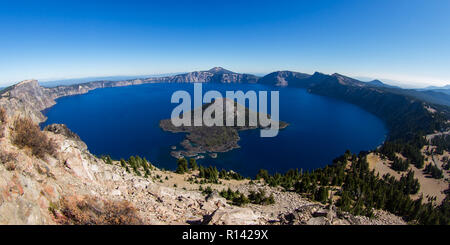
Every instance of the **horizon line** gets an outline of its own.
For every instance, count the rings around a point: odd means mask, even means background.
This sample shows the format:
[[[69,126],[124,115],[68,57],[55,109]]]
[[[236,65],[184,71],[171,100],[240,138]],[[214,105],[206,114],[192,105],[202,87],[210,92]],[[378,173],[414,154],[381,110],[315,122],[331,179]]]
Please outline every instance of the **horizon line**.
[[[292,70],[290,69],[281,69],[268,72],[237,72],[218,66],[214,66],[213,68],[207,69],[200,69],[192,71],[171,72],[148,74],[136,74],[100,75],[75,76],[71,77],[51,78],[30,78],[18,80],[11,82],[0,83],[0,88],[8,87],[27,80],[36,80],[40,83],[46,83],[61,82],[73,80],[86,80],[93,79],[89,81],[79,81],[82,83],[98,81],[102,81],[101,78],[110,78],[129,77],[124,80],[130,80],[142,78],[148,78],[158,76],[172,76],[200,71],[208,71],[214,68],[221,68],[235,73],[255,75],[255,76],[262,77],[274,72],[285,71],[303,73],[311,75],[317,72],[329,75],[338,74],[345,76],[364,82],[368,82],[378,80],[388,85],[396,86],[407,89],[418,89],[430,87],[444,87],[450,84],[446,82],[412,82],[411,80],[390,78],[379,78],[372,75],[365,75],[351,74],[347,75],[337,72],[328,73],[317,71],[311,73]],[[107,79],[103,81],[108,81]]]

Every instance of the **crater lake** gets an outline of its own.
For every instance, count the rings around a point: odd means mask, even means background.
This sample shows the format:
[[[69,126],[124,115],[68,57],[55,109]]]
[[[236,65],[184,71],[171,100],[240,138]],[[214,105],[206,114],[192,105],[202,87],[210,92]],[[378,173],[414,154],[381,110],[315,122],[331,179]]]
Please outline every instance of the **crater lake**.
[[[245,176],[254,177],[259,169],[266,169],[272,173],[279,172],[281,173],[293,168],[311,170],[331,164],[333,159],[342,154],[348,149],[354,153],[374,149],[386,139],[387,129],[380,119],[355,105],[334,99],[308,93],[305,89],[286,87],[277,87],[258,84],[231,84],[203,83],[203,93],[209,90],[218,90],[224,97],[226,91],[279,91],[280,105],[280,120],[288,122],[289,126],[279,132],[278,136],[271,138],[261,138],[259,129],[240,131],[239,148],[223,153],[218,153],[217,158],[212,158],[205,154],[205,158],[196,161],[203,166],[215,166],[219,169],[233,170]],[[154,83],[132,86],[96,89],[86,94],[59,98],[56,105],[43,111],[48,118],[41,126],[57,123],[65,124],[73,131],[78,134],[87,145],[90,152],[96,155],[108,155],[117,160],[135,155],[147,158],[154,166],[174,170],[177,166],[175,158],[170,155],[172,145],[181,148],[179,144],[184,138],[186,134],[166,132],[159,127],[159,120],[170,118],[172,110],[178,105],[170,102],[172,94],[178,90],[188,91],[193,99],[193,83]]]

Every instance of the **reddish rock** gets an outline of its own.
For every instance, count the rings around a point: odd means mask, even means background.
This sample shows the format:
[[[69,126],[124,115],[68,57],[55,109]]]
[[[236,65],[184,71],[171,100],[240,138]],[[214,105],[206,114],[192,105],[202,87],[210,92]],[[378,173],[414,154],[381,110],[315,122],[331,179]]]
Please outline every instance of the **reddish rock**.
[[[11,182],[7,185],[9,186],[9,190],[11,193],[15,193],[20,195],[20,196],[24,194],[24,190],[20,182],[20,181],[16,175],[15,174],[11,180]]]
[[[49,185],[45,185],[43,189],[44,193],[50,197],[53,198],[56,196],[55,193],[55,192],[53,187]]]

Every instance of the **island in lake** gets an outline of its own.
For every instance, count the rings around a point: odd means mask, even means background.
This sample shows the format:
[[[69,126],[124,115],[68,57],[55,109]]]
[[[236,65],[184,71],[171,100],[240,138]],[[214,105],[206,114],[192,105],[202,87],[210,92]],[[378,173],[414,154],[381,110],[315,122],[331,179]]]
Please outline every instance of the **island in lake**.
[[[217,153],[229,151],[239,147],[238,142],[240,138],[237,131],[268,128],[274,121],[270,120],[271,116],[256,112],[230,99],[225,98],[221,98],[193,110],[186,114],[191,114],[191,126],[175,126],[170,119],[161,120],[159,125],[164,131],[168,131],[174,133],[187,133],[185,138],[180,144],[183,148],[175,151],[176,147],[172,147],[171,155],[176,158],[193,157],[197,159],[206,157],[203,154],[207,154],[212,158],[217,158]],[[214,111],[223,110],[223,126],[207,126],[204,124],[201,126],[193,126],[196,115],[202,115],[206,111],[212,112],[212,120],[215,120]],[[244,112],[245,122],[243,126],[226,126],[226,122],[231,116],[235,123],[232,125],[237,125],[238,114]],[[263,127],[259,120],[260,116],[264,116],[271,121],[269,126]],[[278,121],[279,129],[285,129],[289,124],[282,121]],[[255,127],[250,123],[251,118],[256,118]],[[202,113],[195,113],[196,110],[202,110]]]

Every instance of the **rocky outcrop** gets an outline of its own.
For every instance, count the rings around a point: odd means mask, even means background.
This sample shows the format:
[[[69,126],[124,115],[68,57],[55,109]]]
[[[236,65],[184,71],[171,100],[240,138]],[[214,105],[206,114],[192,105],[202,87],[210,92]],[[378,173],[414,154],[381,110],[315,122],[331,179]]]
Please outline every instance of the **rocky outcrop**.
[[[204,224],[217,225],[257,225],[263,224],[267,223],[263,221],[260,216],[256,215],[250,208],[230,207],[225,208],[220,208],[216,210],[209,216]]]
[[[69,139],[77,141],[81,141],[80,137],[69,129],[68,129],[66,125],[62,124],[52,124],[47,126],[43,129],[46,131],[53,132],[53,133],[62,135],[66,137]]]
[[[400,218],[385,211],[375,210],[373,219],[365,216],[355,216],[348,213],[337,210],[335,206],[331,205],[326,206],[319,204],[309,204],[311,205],[306,205],[290,213],[280,215],[280,224],[297,225],[394,225],[407,224]]]
[[[10,117],[20,116],[25,117],[30,117],[34,122],[39,123],[45,121],[46,117],[43,115],[42,111],[56,104],[55,100],[61,97],[69,96],[88,93],[89,91],[100,88],[115,87],[136,85],[153,82],[165,82],[167,78],[158,78],[154,80],[152,79],[142,80],[138,79],[134,80],[120,81],[98,81],[86,83],[67,86],[60,86],[49,88],[43,87],[35,80],[28,80],[24,81],[0,91],[0,107],[5,108],[5,109]]]
[[[40,86],[36,80],[26,80],[3,90],[0,95],[0,106],[4,108],[7,112],[10,117],[19,116],[25,116],[30,117],[33,121],[38,122],[45,120],[45,118],[41,112],[43,110],[55,104],[54,98],[51,92],[47,89]]]

